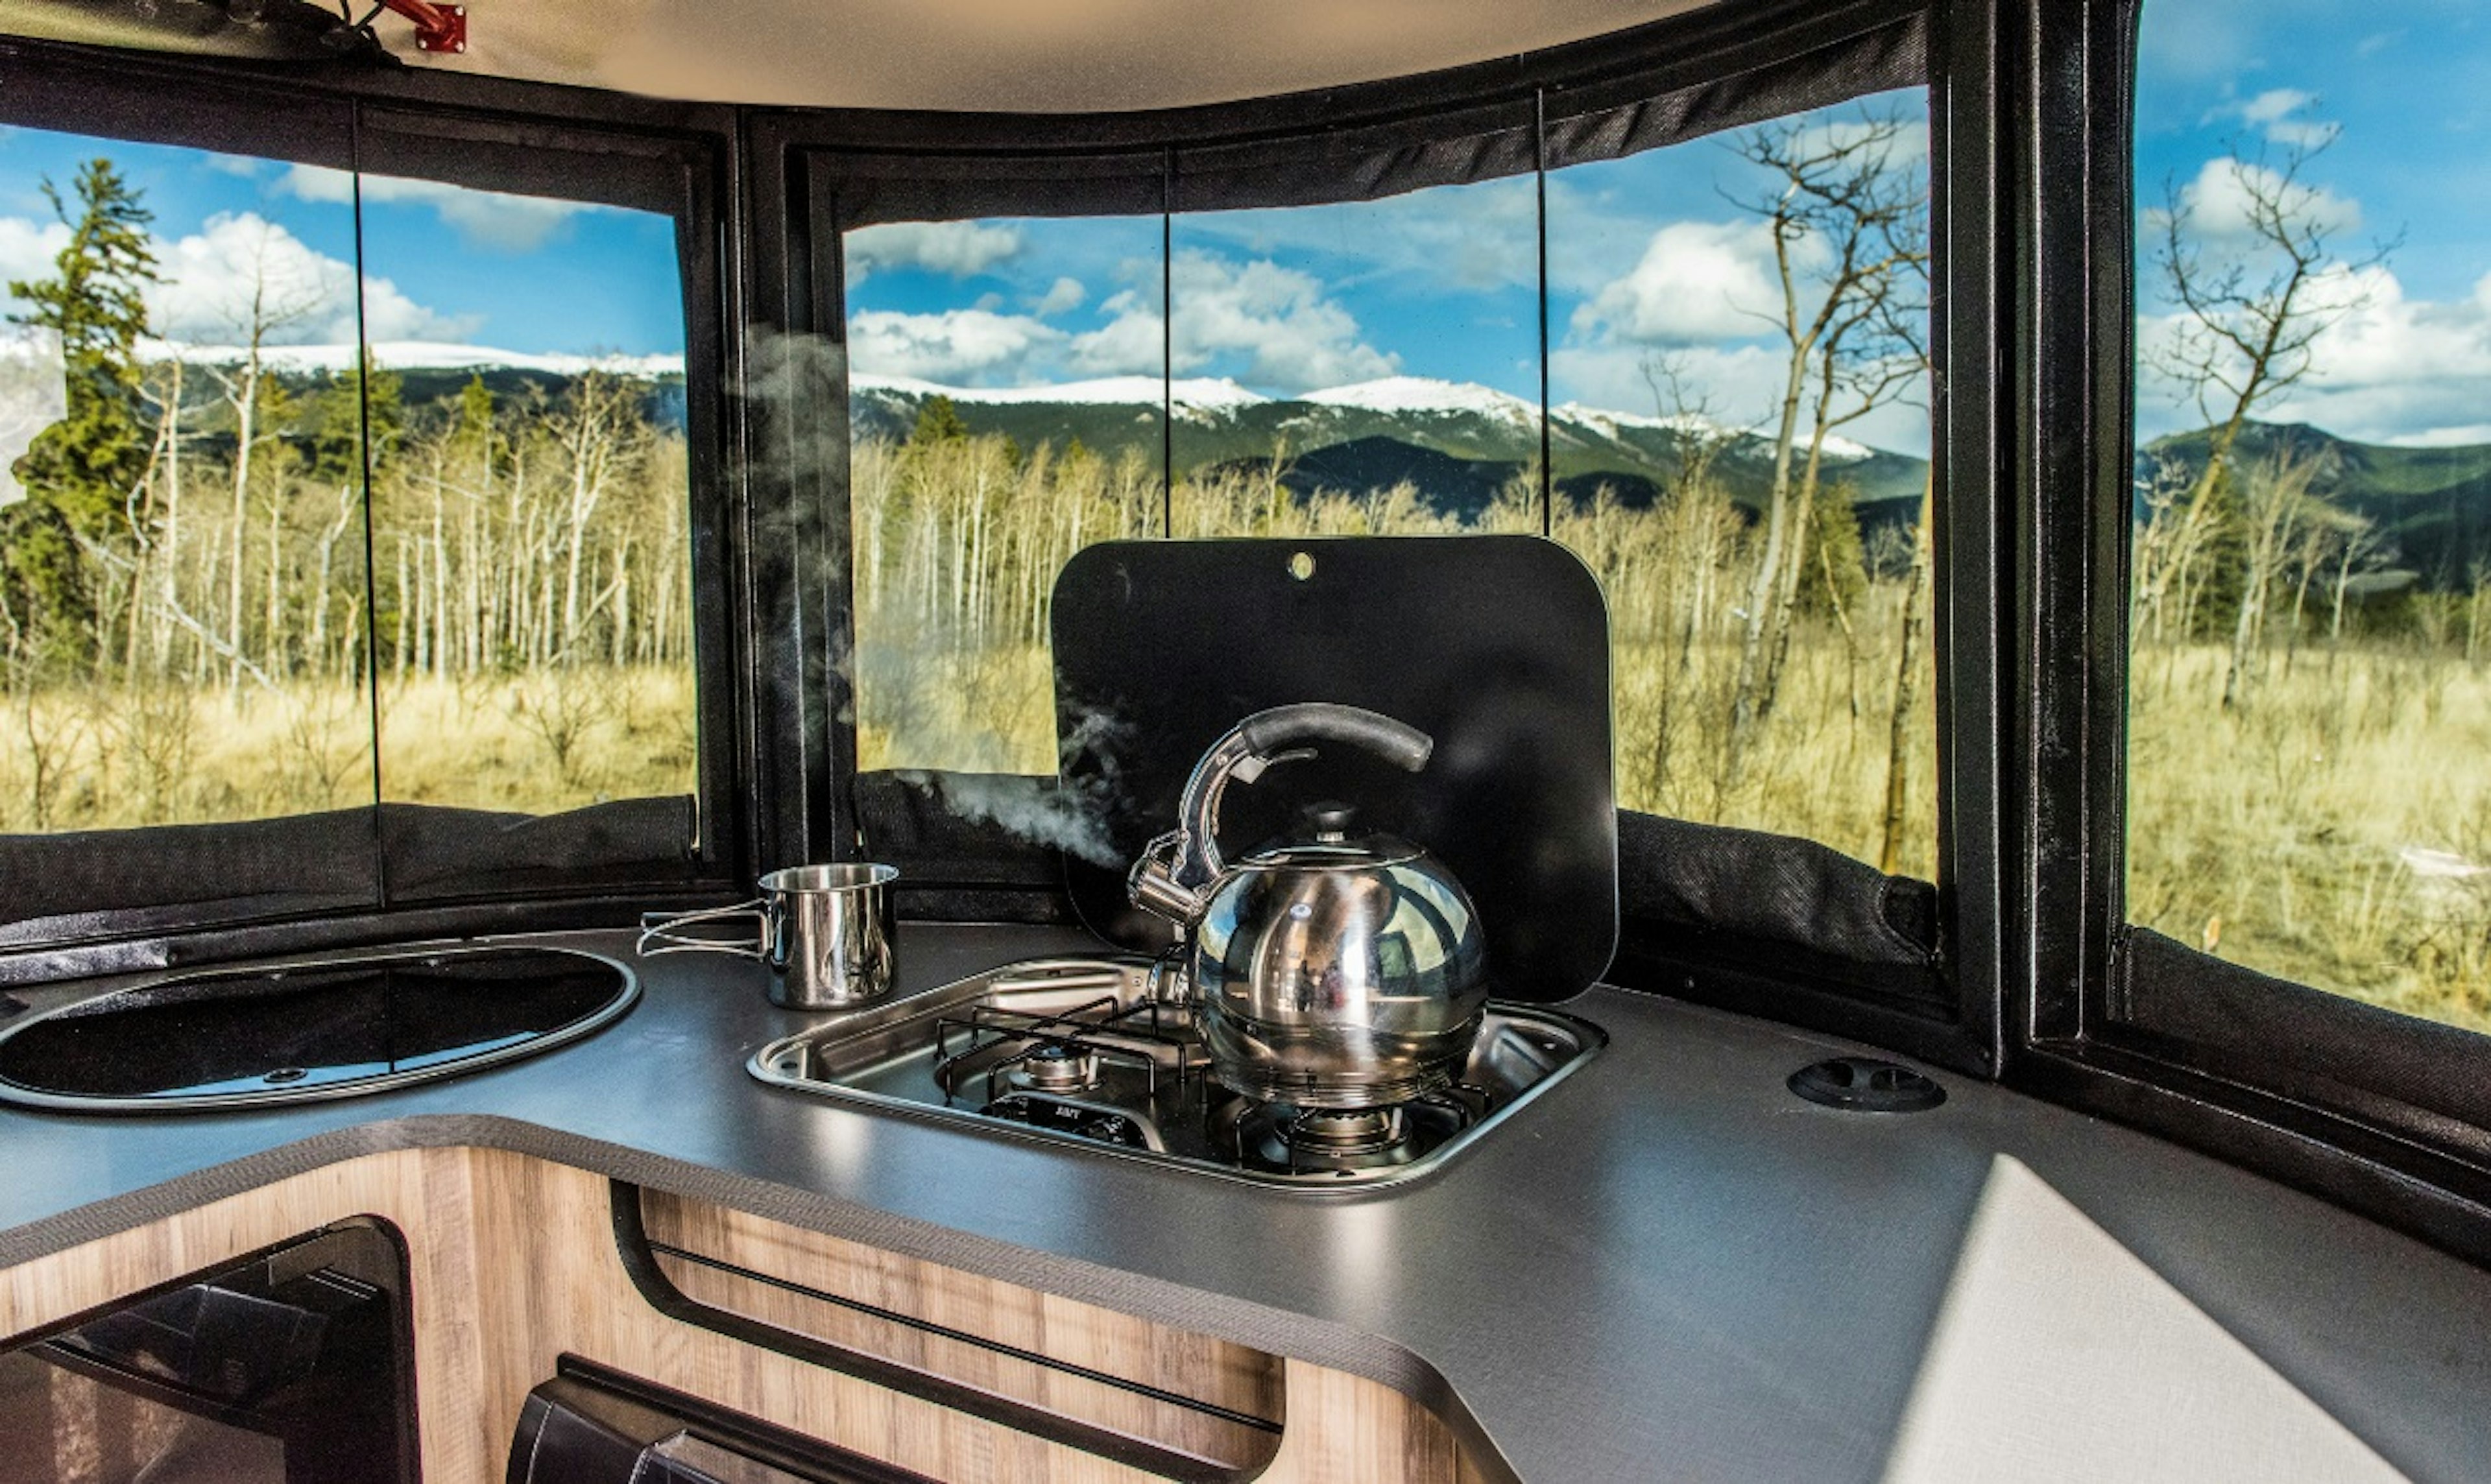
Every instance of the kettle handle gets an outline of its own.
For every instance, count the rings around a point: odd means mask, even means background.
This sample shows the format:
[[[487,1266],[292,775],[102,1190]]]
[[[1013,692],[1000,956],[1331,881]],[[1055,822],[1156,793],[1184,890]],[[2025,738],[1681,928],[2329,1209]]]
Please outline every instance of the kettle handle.
[[[1426,733],[1374,711],[1336,703],[1305,703],[1270,709],[1248,716],[1233,732],[1249,751],[1270,761],[1278,753],[1304,743],[1330,742],[1358,747],[1405,771],[1416,772],[1424,768],[1432,752],[1433,741]]]
[[[1193,770],[1179,806],[1179,827],[1167,867],[1168,878],[1179,894],[1197,894],[1226,870],[1216,838],[1219,802],[1231,777],[1252,783],[1273,764],[1314,755],[1303,743],[1337,742],[1361,748],[1406,771],[1421,771],[1433,752],[1433,740],[1425,733],[1380,713],[1342,704],[1316,702],[1272,708],[1248,716],[1213,744]]]

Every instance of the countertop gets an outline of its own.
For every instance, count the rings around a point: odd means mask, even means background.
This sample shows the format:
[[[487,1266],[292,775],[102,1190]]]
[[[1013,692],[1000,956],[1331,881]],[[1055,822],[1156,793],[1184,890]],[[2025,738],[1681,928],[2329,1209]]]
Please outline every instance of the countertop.
[[[2315,1200],[2138,1133],[1948,1074],[1944,1106],[1915,1115],[1843,1114],[1797,1099],[1784,1086],[1790,1072],[1851,1042],[1606,986],[1564,1006],[1607,1031],[1609,1046],[1427,1178],[1368,1194],[1306,1196],[849,1107],[753,1082],[746,1058],[808,1019],[765,1004],[757,966],[703,956],[638,960],[645,999],[625,1019],[574,1045],[498,1068],[392,1093],[254,1113],[125,1119],[0,1110],[0,1266],[356,1153],[413,1145],[479,1144],[517,1149],[1371,1376],[1424,1398],[1530,1484],[1682,1479],[1872,1479],[1897,1455],[1948,1298],[2007,1186],[2064,1197],[2062,1219],[2096,1229],[2230,1341],[2395,1469],[2418,1478],[2491,1479],[2491,1274]],[[901,935],[902,989],[928,987],[1008,960],[1093,946],[1068,929],[911,925]],[[628,933],[578,933],[531,940],[591,947],[630,961]]]

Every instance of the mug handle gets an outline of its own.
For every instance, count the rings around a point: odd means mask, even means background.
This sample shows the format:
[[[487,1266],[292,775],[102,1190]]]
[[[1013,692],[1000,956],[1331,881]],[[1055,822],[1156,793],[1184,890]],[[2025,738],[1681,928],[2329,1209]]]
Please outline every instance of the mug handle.
[[[766,956],[766,947],[681,934],[678,930],[696,923],[722,921],[741,917],[754,918],[756,940],[767,934],[769,914],[762,898],[743,903],[675,915],[645,913],[635,951],[642,957],[684,952],[710,952],[759,960]]]

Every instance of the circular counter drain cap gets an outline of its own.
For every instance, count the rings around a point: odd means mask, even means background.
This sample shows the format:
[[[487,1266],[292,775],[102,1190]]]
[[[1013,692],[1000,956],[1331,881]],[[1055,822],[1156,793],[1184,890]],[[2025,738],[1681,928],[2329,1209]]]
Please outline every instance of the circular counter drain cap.
[[[1942,1087],[1926,1075],[1898,1063],[1862,1057],[1836,1057],[1805,1066],[1787,1079],[1791,1091],[1811,1101],[1846,1111],[1897,1113],[1921,1111],[1938,1106],[1947,1096]]]

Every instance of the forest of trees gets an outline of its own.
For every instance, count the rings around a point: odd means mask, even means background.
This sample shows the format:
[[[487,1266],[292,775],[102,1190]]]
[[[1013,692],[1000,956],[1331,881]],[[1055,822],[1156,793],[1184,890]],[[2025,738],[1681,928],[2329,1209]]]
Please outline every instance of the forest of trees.
[[[72,235],[49,278],[11,284],[24,325],[59,336],[67,415],[38,434],[15,469],[25,495],[0,509],[0,676],[10,733],[0,829],[39,830],[262,816],[369,801],[377,785],[389,799],[553,809],[608,794],[685,791],[690,782],[689,537],[683,437],[658,418],[658,387],[596,369],[497,397],[482,381],[412,406],[391,369],[283,372],[273,349],[284,329],[322,306],[287,300],[263,278],[237,306],[238,350],[210,364],[153,341],[145,303],[156,275],[145,203],[106,160],[95,160],[52,204]]]

